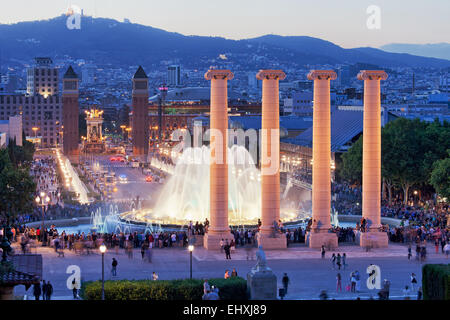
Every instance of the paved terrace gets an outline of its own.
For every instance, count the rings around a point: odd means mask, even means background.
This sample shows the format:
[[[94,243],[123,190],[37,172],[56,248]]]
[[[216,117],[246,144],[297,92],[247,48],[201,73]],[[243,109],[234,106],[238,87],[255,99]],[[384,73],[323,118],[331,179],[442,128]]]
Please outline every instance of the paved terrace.
[[[413,258],[410,262],[407,258],[407,245],[391,244],[388,249],[372,249],[368,252],[355,245],[341,245],[338,250],[327,252],[325,259],[321,259],[319,251],[303,247],[295,247],[282,250],[266,251],[268,265],[277,276],[279,288],[284,271],[290,278],[290,284],[288,294],[284,299],[317,299],[321,290],[326,289],[331,299],[355,299],[359,296],[363,299],[367,299],[372,295],[376,298],[376,290],[368,290],[366,286],[367,275],[366,269],[370,263],[380,266],[382,279],[388,278],[391,282],[391,298],[398,299],[403,299],[403,287],[409,284],[411,272],[416,273],[419,284],[421,283],[421,263]],[[107,280],[114,279],[150,279],[153,271],[158,273],[160,280],[185,278],[189,277],[189,254],[186,248],[165,248],[163,249],[153,249],[153,257],[151,263],[142,260],[139,249],[133,250],[133,258],[128,258],[123,249],[119,250],[119,254],[115,254],[114,250],[109,250],[105,256],[105,276]],[[44,280],[50,280],[54,288],[54,299],[72,299],[72,293],[66,286],[66,281],[69,275],[65,272],[69,265],[80,265],[83,281],[101,279],[101,254],[97,251],[89,255],[78,255],[71,251],[65,250],[65,258],[58,257],[52,248],[38,247],[37,252],[43,254],[43,274]],[[244,277],[256,263],[255,255],[256,249],[250,254],[249,261],[245,249],[237,249],[230,260],[225,260],[225,255],[218,252],[210,252],[200,247],[196,247],[193,256],[193,278],[202,278],[223,277],[225,269],[236,268],[238,275]],[[358,269],[361,275],[361,293],[336,293],[336,273],[341,271],[343,291],[349,282],[350,272]],[[333,270],[330,258],[332,252],[346,253],[348,265],[344,271]],[[427,263],[450,263],[443,253],[435,253],[434,246],[428,245]],[[26,292],[23,286],[17,286],[14,293],[21,296],[26,295],[32,300],[32,287]],[[117,277],[111,277],[111,263],[113,256],[118,259]]]

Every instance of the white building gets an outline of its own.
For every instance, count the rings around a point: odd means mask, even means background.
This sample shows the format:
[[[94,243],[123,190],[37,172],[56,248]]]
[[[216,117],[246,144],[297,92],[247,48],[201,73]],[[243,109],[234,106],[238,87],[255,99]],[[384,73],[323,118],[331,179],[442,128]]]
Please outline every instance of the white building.
[[[15,116],[9,117],[9,120],[0,120],[0,148],[7,146],[10,140],[16,140],[16,145],[22,146],[22,116],[18,115],[20,116]]]
[[[36,57],[35,60],[35,65],[27,70],[27,94],[31,96],[38,95],[45,97],[58,94],[58,69],[54,67],[51,58],[43,57]]]

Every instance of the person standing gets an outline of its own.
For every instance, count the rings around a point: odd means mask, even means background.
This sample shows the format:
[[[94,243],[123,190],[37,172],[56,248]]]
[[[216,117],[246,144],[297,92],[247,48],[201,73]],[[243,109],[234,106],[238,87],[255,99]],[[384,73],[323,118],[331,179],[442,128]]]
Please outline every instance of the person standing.
[[[422,300],[422,287],[419,287],[417,294],[417,300]]]
[[[211,289],[210,285],[209,284],[207,279],[205,279],[204,282],[203,286],[204,292],[205,295],[209,293]]]
[[[78,298],[78,294],[76,281],[77,280],[73,279],[72,284],[72,288],[73,298],[76,299]]]
[[[355,272],[356,286],[356,292],[360,292],[361,284],[360,276],[359,271],[356,270]]]
[[[411,244],[409,244],[408,249],[408,260],[410,260],[412,256],[412,249]]]
[[[233,268],[231,275],[231,277],[237,277],[238,276],[237,272],[235,268]]]
[[[220,244],[220,252],[223,253],[224,251],[224,239],[221,239]]]
[[[33,289],[33,295],[35,296],[35,300],[39,300],[40,298],[40,296],[42,292],[40,284],[34,284]]]
[[[53,288],[49,280],[47,283],[46,298],[46,300],[51,300],[51,296],[53,292]]]
[[[112,263],[112,276],[116,276],[117,274],[117,268],[118,262],[115,258],[111,259],[113,260]]]
[[[326,253],[324,245],[322,245],[321,248],[321,258],[324,259],[325,257],[325,253]]]
[[[446,255],[447,259],[448,259],[450,251],[450,244],[448,243],[446,243],[444,247],[444,251]]]
[[[336,259],[336,263],[338,267],[339,271],[341,267],[341,257],[339,253],[338,252]]]
[[[336,280],[336,292],[342,292],[342,278],[340,273],[337,273]]]
[[[351,292],[354,293],[356,292],[356,281],[355,272],[352,272],[350,276],[351,288]]]
[[[45,281],[46,280],[43,280],[42,285],[41,294],[42,292],[42,300],[46,300],[47,296],[47,285]]]
[[[224,279],[229,279],[230,277],[229,270],[225,270]]]
[[[157,273],[155,272],[153,272],[152,275],[152,280],[154,281],[158,280],[159,277]]]
[[[346,262],[346,253],[343,253],[342,258],[342,264],[344,271],[347,265]]]
[[[287,274],[288,273],[284,273],[284,275],[282,279],[282,282],[284,290],[284,294],[286,295],[288,291],[288,287],[290,280]]]
[[[231,259],[230,248],[230,246],[227,242],[224,247],[226,258],[227,259]]]

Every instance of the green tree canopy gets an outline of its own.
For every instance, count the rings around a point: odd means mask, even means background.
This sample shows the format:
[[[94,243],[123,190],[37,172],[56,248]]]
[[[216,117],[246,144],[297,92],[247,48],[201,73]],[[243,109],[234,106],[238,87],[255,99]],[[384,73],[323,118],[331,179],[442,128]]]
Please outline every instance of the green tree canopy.
[[[360,137],[352,146],[347,152],[342,155],[342,166],[340,174],[343,178],[351,183],[355,183],[360,185],[362,182],[362,153],[363,139],[362,134]]]
[[[435,162],[431,175],[430,180],[431,185],[435,188],[436,192],[442,197],[450,199],[450,157],[448,157],[445,159],[439,160]],[[450,155],[450,149],[448,153]]]
[[[424,122],[418,119],[410,120],[404,118],[400,118],[390,122],[383,128],[381,133],[382,143],[381,149],[382,165],[382,176],[390,191],[392,186],[397,185],[403,189],[405,202],[407,201],[409,189],[415,185],[421,185],[429,183],[431,174],[434,168],[433,164],[437,161],[446,157],[446,150],[450,148],[450,125],[446,121],[442,124],[437,120],[431,123]],[[343,178],[352,183],[361,183],[362,167],[362,146],[363,136],[342,156],[343,160],[341,174]]]
[[[8,223],[20,213],[31,212],[33,205],[33,197],[36,190],[36,185],[31,177],[27,166],[20,167],[15,165],[10,159],[9,150],[5,149],[0,149],[0,213],[2,218]],[[17,156],[17,153],[13,152],[13,156]]]

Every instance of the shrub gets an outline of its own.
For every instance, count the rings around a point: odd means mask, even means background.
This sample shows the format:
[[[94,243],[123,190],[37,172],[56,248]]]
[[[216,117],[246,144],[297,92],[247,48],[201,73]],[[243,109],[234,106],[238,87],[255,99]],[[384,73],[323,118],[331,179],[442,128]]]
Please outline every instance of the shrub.
[[[203,280],[197,279],[186,279],[184,280],[160,280],[156,281],[148,280],[127,280],[105,281],[105,300],[201,300],[203,293]],[[247,288],[246,281],[242,278],[238,277],[227,279],[209,279],[209,285],[219,288],[219,295],[222,300],[247,300]],[[101,281],[89,281],[82,284],[81,293],[82,298],[86,300],[101,300]]]
[[[424,300],[450,300],[450,264],[425,264],[422,269],[422,280],[423,296]]]

